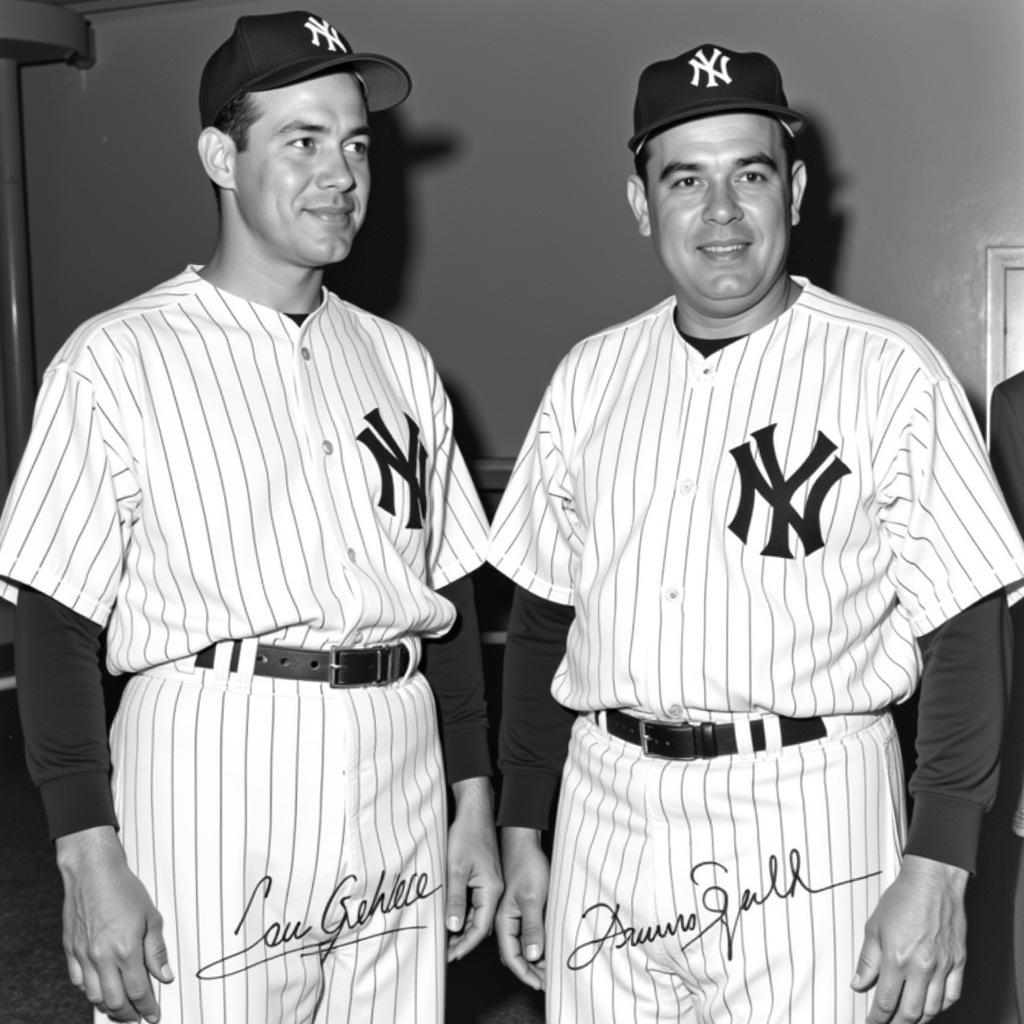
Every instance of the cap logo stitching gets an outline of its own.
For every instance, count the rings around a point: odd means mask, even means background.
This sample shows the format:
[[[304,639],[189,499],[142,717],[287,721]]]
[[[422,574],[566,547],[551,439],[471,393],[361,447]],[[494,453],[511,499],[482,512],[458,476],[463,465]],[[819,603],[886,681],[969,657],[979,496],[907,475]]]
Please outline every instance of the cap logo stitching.
[[[326,19],[320,19],[310,16],[303,26],[311,32],[311,43],[320,48],[320,39],[324,40],[330,53],[340,49],[341,53],[348,52],[346,45],[340,37],[336,29],[328,23]]]
[[[690,85],[695,86],[701,85],[701,75],[705,74],[707,78],[705,88],[714,88],[721,82],[725,84],[732,84],[732,79],[728,73],[728,68],[730,57],[721,53],[721,49],[715,48],[710,58],[706,56],[703,49],[698,50],[695,56],[688,61],[693,70],[693,74]]]

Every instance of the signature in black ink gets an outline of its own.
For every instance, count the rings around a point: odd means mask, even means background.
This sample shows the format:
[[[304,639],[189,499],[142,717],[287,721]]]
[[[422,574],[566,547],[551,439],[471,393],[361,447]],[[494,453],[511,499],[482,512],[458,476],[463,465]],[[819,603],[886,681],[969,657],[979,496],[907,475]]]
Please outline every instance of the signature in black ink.
[[[692,866],[690,880],[699,888],[701,907],[712,916],[701,919],[700,910],[679,913],[673,918],[650,925],[636,926],[623,922],[620,916],[620,904],[611,905],[602,901],[589,906],[581,913],[584,919],[594,913],[596,921],[604,922],[604,931],[597,938],[580,944],[572,950],[567,961],[570,970],[579,970],[591,965],[606,945],[613,949],[637,947],[672,936],[689,936],[681,946],[684,950],[714,928],[721,927],[726,933],[726,958],[732,960],[735,937],[743,914],[774,899],[784,901],[796,897],[801,891],[811,896],[876,877],[882,872],[877,871],[818,887],[811,886],[803,877],[801,852],[792,848],[788,855],[789,877],[787,881],[778,857],[771,855],[766,862],[767,884],[761,891],[744,888],[734,909],[729,891],[720,884],[706,884],[701,887],[700,878],[711,869],[728,874],[728,867],[716,861],[704,861]]]
[[[401,911],[431,897],[443,887],[439,884],[432,886],[427,874],[414,872],[406,878],[395,877],[389,890],[386,886],[386,872],[381,871],[372,896],[357,899],[352,890],[359,882],[358,876],[350,874],[341,879],[324,905],[319,921],[319,933],[328,937],[306,942],[314,927],[304,920],[272,922],[257,939],[245,947],[200,968],[196,975],[199,980],[224,979],[288,955],[318,956],[323,960],[335,949],[406,930],[421,930],[424,925],[398,925],[367,933],[352,934],[375,919]],[[233,934],[237,936],[242,930],[250,913],[269,897],[274,882],[269,874],[258,881],[252,891]],[[258,958],[250,960],[249,956],[255,949]]]

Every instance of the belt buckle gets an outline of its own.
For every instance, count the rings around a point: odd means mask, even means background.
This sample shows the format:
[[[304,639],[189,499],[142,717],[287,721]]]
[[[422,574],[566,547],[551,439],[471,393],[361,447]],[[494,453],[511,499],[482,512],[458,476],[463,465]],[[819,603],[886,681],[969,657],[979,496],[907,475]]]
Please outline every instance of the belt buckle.
[[[330,688],[343,688],[348,685],[340,676],[342,665],[340,658],[345,649],[339,645],[332,645],[329,650],[330,652],[330,658],[328,666],[328,684]]]
[[[667,754],[651,749],[647,729],[649,723],[645,720],[639,720],[640,736],[640,743],[643,754],[652,758],[675,761],[693,761],[702,758],[701,739],[699,731],[690,725],[671,726],[663,725],[663,728],[687,730],[692,741],[692,748],[690,754]]]

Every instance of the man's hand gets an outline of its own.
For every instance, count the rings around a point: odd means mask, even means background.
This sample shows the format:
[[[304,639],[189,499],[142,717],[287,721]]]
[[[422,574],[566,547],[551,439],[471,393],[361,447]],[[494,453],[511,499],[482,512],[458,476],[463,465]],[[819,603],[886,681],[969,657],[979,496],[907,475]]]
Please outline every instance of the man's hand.
[[[495,920],[498,945],[502,962],[525,984],[536,990],[543,989],[545,982],[544,951],[544,915],[549,885],[549,864],[541,846],[539,830],[506,826],[502,831],[503,864],[506,878],[506,889]]]
[[[103,825],[56,839],[57,860],[64,882],[63,941],[70,979],[98,1009],[115,1021],[159,1021],[160,1012],[148,975],[167,983],[173,980],[162,935],[162,919],[140,881],[128,868],[120,843],[112,827]]]
[[[968,871],[919,856],[908,855],[897,878],[882,896],[865,929],[865,937],[852,987],[863,992],[875,985],[875,995],[866,1024],[906,1024],[930,1021],[936,1014],[952,1005],[960,997],[965,963],[966,927],[964,900]]]
[[[449,832],[445,921],[450,933],[447,961],[459,960],[477,946],[491,932],[496,908],[503,886],[494,823],[493,798],[490,780],[484,776],[456,782],[453,786],[456,802],[456,813]]]

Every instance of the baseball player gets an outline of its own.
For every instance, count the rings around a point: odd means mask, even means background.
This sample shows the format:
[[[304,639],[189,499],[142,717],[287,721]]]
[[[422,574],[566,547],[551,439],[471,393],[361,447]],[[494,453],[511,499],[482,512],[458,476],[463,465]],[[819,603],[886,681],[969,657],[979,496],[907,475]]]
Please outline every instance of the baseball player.
[[[482,681],[470,572],[483,561],[487,524],[453,436],[451,407],[427,352],[402,329],[343,301],[322,287],[323,267],[346,257],[365,215],[370,181],[368,112],[392,108],[409,94],[408,73],[392,58],[356,52],[323,17],[298,11],[241,19],[204,68],[200,88],[199,157],[219,196],[220,231],[211,259],[79,327],[45,372],[31,437],[0,521],[0,595],[17,602],[18,686],[31,767],[41,789],[65,885],[64,942],[70,976],[105,1019],[177,1022],[441,1021],[446,957],[461,958],[488,933],[501,886],[492,816]],[[102,630],[110,670],[131,675],[106,745],[97,655]],[[428,647],[430,684],[420,668],[425,639],[453,636]],[[444,770],[457,798],[449,832]]]
[[[964,961],[964,887],[974,865],[979,821],[993,794],[1006,669],[1006,591],[1024,576],[1024,549],[993,478],[965,396],[939,354],[916,332],[788,275],[784,264],[808,175],[793,146],[805,119],[788,106],[777,67],[767,56],[705,45],[649,66],[640,76],[630,148],[637,164],[627,192],[641,235],[649,237],[672,282],[672,295],[654,308],[579,342],[561,362],[542,399],[494,521],[489,558],[517,584],[509,630],[500,754],[505,891],[495,924],[502,958],[523,981],[546,990],[548,1021],[671,1021],[845,1024],[927,1020],[958,997]],[[907,834],[901,756],[888,708],[913,694],[923,669],[914,816]],[[539,841],[560,776],[561,782],[550,867]]]

